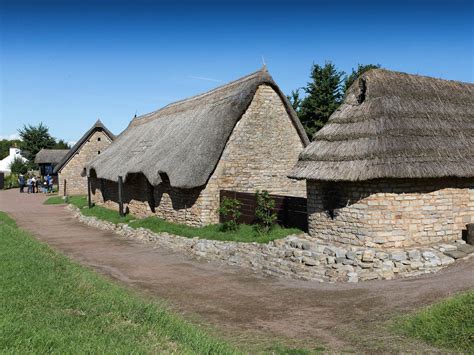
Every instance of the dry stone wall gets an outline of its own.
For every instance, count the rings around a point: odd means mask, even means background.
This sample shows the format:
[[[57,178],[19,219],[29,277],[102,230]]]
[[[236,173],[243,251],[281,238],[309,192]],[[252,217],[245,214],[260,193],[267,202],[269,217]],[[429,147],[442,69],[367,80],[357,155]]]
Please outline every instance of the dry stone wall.
[[[430,246],[384,251],[373,248],[349,246],[347,245],[338,247],[331,244],[315,240],[306,234],[294,235],[265,244],[218,241],[182,237],[166,233],[155,233],[143,228],[135,229],[125,224],[115,224],[82,215],[76,207],[68,206],[80,221],[96,228],[112,231],[121,236],[148,243],[156,247],[164,247],[199,259],[216,261],[225,264],[250,269],[258,273],[289,278],[322,282],[355,282],[371,280],[388,280],[396,278],[414,276],[435,272],[455,262],[456,259],[469,258],[474,252],[474,247],[467,244],[462,240]]]
[[[82,173],[87,162],[105,150],[112,142],[108,135],[101,131],[95,131],[89,138],[67,163],[62,168],[58,175],[59,183],[59,194],[64,196],[64,183],[66,180],[66,195],[72,195],[87,194],[87,177]]]
[[[332,183],[308,181],[308,205],[309,233],[314,237],[328,242],[380,248],[393,248],[432,244],[460,239],[462,231],[470,223],[474,223],[474,179],[409,179],[405,180],[382,180],[362,182],[344,182]]]
[[[273,194],[277,194],[306,197],[306,182],[289,179],[287,176],[297,161],[299,153],[303,150],[304,145],[279,96],[270,86],[262,85],[258,89],[250,105],[234,129],[217,166],[206,186],[202,188],[185,190],[172,188],[166,183],[151,187],[144,176],[128,177],[124,187],[124,199],[127,207],[132,214],[141,217],[156,215],[169,221],[196,226],[217,223],[219,218],[217,211],[219,204],[219,192],[222,188],[242,192],[254,192],[258,189],[265,189]],[[117,208],[117,183],[101,182],[105,190],[102,196],[100,180],[93,179],[94,203],[104,203],[111,208]]]

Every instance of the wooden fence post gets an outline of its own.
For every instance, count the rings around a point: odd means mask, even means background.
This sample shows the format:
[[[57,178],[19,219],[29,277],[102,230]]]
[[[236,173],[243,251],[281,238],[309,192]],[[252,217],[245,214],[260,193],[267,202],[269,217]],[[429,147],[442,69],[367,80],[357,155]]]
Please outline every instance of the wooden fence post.
[[[92,208],[91,193],[91,180],[89,176],[87,178],[88,195],[88,208]],[[65,182],[65,191],[66,189],[66,180]]]
[[[124,216],[123,205],[123,183],[122,176],[118,176],[118,191],[119,209],[119,214],[120,216]]]
[[[63,196],[66,197],[67,197],[67,179],[64,179],[63,186]]]

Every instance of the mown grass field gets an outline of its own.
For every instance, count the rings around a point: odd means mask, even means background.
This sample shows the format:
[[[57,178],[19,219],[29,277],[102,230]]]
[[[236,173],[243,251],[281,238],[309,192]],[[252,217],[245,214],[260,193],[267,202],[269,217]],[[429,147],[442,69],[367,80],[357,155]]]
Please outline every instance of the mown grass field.
[[[101,206],[93,206],[91,209],[87,208],[87,200],[85,196],[71,196],[67,201],[80,209],[82,214],[86,216],[94,216],[100,219],[115,223],[127,223],[134,228],[146,228],[156,233],[165,232],[185,237],[193,238],[196,237],[203,239],[242,242],[251,242],[266,243],[273,240],[283,238],[291,234],[301,233],[300,229],[292,228],[283,228],[276,225],[268,234],[263,234],[257,231],[254,226],[246,225],[240,225],[238,230],[234,231],[223,231],[222,226],[218,224],[205,226],[200,228],[168,222],[162,219],[153,216],[142,219],[136,219],[131,215],[120,217],[118,212]],[[67,202],[59,196],[54,196],[46,200],[45,204],[60,204]]]
[[[448,350],[469,354],[474,354],[474,289],[447,299],[423,309],[413,314],[403,317],[395,323],[395,330],[407,336],[417,338],[437,347]]]
[[[0,213],[0,353],[139,353],[185,353],[230,354],[237,352],[231,346],[210,336],[203,330],[180,319],[158,304],[146,301],[138,295],[111,282],[81,266],[70,261],[64,256],[32,238],[29,234],[17,228],[15,222],[4,213]]]

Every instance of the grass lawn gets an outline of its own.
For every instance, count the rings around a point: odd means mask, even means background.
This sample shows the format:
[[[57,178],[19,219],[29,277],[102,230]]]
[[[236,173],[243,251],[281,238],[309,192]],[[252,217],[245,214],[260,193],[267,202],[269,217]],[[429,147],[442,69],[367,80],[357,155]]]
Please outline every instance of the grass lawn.
[[[453,351],[469,353],[474,354],[474,290],[469,291],[455,296],[428,307],[414,314],[402,318],[396,322],[395,329],[405,335],[423,340],[432,345]]]
[[[212,353],[216,354],[236,352],[230,345],[212,338],[199,328],[184,321],[168,312],[164,307],[145,300],[140,296],[109,281],[91,271],[70,261],[64,256],[54,251],[44,244],[38,242],[27,233],[17,228],[15,222],[4,213],[0,213],[0,353],[23,353],[27,352],[42,353],[92,353]]]
[[[266,243],[272,240],[283,238],[291,234],[301,233],[301,230],[294,228],[284,228],[277,226],[271,230],[268,234],[260,234],[253,226],[247,225],[240,225],[239,229],[235,231],[222,231],[221,224],[211,225],[198,228],[169,222],[153,216],[142,219],[136,219],[131,214],[121,218],[116,211],[99,206],[95,206],[90,209],[87,206],[87,198],[84,196],[71,196],[67,201],[80,209],[82,214],[88,216],[94,216],[100,219],[115,223],[127,223],[134,228],[146,228],[156,233],[165,232],[185,237],[215,240],[245,242],[253,242]],[[61,203],[67,203],[56,195],[46,200],[45,204]],[[62,202],[57,199],[60,198]]]

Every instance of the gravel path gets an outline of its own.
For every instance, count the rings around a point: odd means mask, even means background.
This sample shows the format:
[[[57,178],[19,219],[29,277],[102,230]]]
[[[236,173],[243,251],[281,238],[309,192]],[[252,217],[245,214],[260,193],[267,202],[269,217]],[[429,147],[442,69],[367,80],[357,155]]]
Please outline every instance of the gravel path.
[[[277,340],[286,344],[313,347],[321,345],[334,350],[397,351],[433,351],[428,347],[410,340],[391,335],[383,325],[385,321],[400,313],[412,310],[458,292],[474,287],[474,258],[459,262],[437,273],[413,278],[388,281],[372,281],[355,284],[324,284],[273,278],[265,278],[239,268],[195,260],[163,249],[153,249],[148,245],[121,238],[112,233],[91,228],[77,221],[62,205],[42,205],[46,197],[41,194],[19,194],[17,190],[0,191],[0,209],[15,219],[20,227],[29,231],[40,240],[47,243],[76,261],[122,283],[154,297],[165,300],[176,311],[197,322],[216,327],[216,331],[236,342],[250,347],[254,344],[271,343]]]

